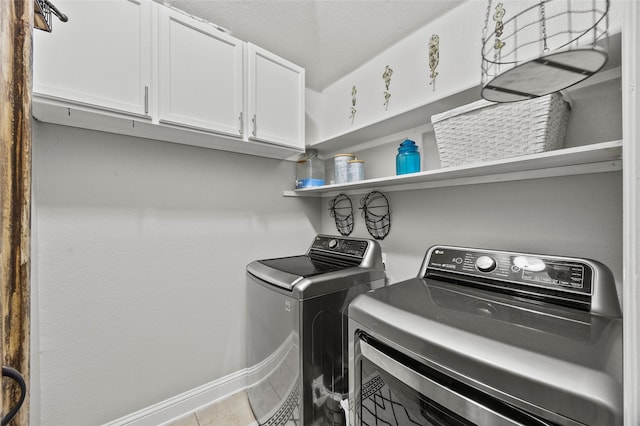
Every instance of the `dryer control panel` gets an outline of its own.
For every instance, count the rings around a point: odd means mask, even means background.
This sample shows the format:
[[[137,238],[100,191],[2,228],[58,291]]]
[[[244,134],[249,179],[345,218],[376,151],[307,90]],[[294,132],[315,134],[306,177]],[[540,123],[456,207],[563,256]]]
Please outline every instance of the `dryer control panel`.
[[[589,295],[593,293],[593,269],[588,261],[563,257],[490,250],[484,250],[455,247],[437,246],[430,249],[428,255],[427,272],[440,272],[458,274],[469,279],[479,279],[484,282],[494,281],[532,287],[532,292],[537,288],[546,288],[564,292],[568,292]]]
[[[612,271],[605,265],[595,260],[562,256],[536,254],[452,246],[436,245],[427,250],[418,278],[444,281],[455,285],[468,286],[503,294],[513,295],[536,302],[546,302],[592,312],[611,317],[622,317],[615,280]]]
[[[531,292],[538,288],[546,288],[558,291],[591,295],[593,290],[592,282],[593,278],[593,269],[589,263],[578,259],[530,254],[488,250],[482,250],[441,246],[430,248],[428,259],[427,271],[437,271],[458,274],[469,279],[478,278],[484,282],[494,281],[532,287]]]

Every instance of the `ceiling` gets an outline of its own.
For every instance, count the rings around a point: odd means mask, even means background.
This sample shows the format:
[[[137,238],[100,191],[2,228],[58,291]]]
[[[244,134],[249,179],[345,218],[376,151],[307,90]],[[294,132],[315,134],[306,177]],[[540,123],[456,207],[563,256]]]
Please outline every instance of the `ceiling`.
[[[459,0],[155,0],[182,10],[187,13],[228,29],[234,37],[255,44],[305,68],[307,87],[318,92],[357,68],[376,55],[434,19],[464,2]]]

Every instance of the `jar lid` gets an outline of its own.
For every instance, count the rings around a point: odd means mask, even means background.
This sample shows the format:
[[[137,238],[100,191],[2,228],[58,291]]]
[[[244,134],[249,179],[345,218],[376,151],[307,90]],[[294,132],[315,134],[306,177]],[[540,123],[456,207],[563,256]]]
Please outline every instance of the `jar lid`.
[[[398,152],[399,154],[410,153],[417,153],[418,151],[418,147],[415,143],[414,141],[407,139],[401,143],[398,148]]]
[[[355,157],[354,154],[344,153],[340,153],[342,154],[337,154],[333,157],[342,157],[344,156]]]
[[[348,163],[363,163],[366,161],[359,159],[355,159],[353,160],[349,160]]]

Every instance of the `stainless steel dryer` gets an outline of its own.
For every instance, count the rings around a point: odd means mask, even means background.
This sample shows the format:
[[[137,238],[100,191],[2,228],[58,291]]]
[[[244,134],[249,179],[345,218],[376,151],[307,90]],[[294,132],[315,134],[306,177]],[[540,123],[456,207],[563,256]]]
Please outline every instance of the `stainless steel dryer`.
[[[428,250],[418,277],[359,296],[351,304],[349,310],[352,359],[350,400],[354,425],[573,425],[621,425],[623,420],[622,351],[622,316],[612,274],[603,264],[585,259],[444,246],[436,246]]]
[[[374,240],[317,235],[305,255],[254,261],[247,266],[247,295],[248,315],[247,322],[248,398],[259,425],[343,425],[346,419],[339,402],[348,396],[348,330],[347,307],[354,297],[371,289],[384,286],[385,277],[380,246]]]

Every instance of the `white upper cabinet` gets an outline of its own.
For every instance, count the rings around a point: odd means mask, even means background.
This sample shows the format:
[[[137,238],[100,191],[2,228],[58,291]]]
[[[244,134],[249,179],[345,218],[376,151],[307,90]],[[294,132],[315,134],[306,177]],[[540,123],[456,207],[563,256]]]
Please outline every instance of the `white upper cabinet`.
[[[199,21],[167,7],[160,7],[159,16],[159,122],[172,124],[221,133],[238,137],[242,136],[243,128],[243,43],[218,29],[210,24]]]
[[[305,144],[305,102],[304,98],[305,82],[305,73],[304,69],[269,52],[249,42],[248,47],[248,111],[249,139],[269,142],[302,150]]]
[[[94,0],[88,1],[56,0],[56,6],[70,18],[66,24],[55,20],[53,33],[34,30],[33,89],[35,96],[95,107],[102,109],[147,117],[149,113],[149,96],[151,55],[150,32],[150,4],[148,0]]]
[[[304,69],[257,47],[237,39],[215,25],[150,0],[56,0],[56,6],[69,17],[69,23],[56,22],[52,33],[34,30],[34,93],[32,114],[39,121],[274,158],[290,158],[305,149]]]

